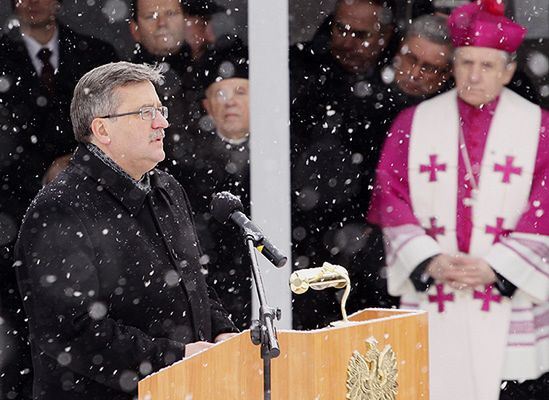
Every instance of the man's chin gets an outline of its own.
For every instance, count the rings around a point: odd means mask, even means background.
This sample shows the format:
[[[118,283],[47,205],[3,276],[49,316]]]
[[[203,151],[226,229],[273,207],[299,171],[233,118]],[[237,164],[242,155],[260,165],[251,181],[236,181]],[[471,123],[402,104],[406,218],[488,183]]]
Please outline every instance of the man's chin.
[[[55,24],[55,19],[53,19],[46,15],[47,16],[38,16],[35,18],[30,18],[24,21],[20,21],[25,25],[35,28],[43,28],[51,26],[51,25]]]
[[[423,88],[415,84],[409,82],[403,81],[399,81],[401,82],[397,82],[397,85],[400,90],[405,94],[409,96],[420,97],[421,97],[425,95]]]
[[[474,92],[470,91],[464,91],[459,93],[459,97],[465,102],[473,106],[477,107],[490,102],[491,100],[481,92],[475,90]]]
[[[342,68],[348,72],[355,73],[360,73],[364,72],[368,70],[368,68],[365,63],[361,62],[346,61],[342,61],[340,58],[339,62]]]
[[[150,141],[150,143],[149,144],[153,146],[150,151],[154,153],[155,154],[162,154],[162,157],[165,157],[165,155],[163,139],[157,139]]]
[[[157,153],[154,158],[156,162],[155,166],[159,163],[165,160],[166,156],[165,157],[165,153],[163,149]]]
[[[160,41],[160,42],[154,51],[149,51],[152,53],[157,56],[163,57],[171,55],[176,53],[180,50],[181,46],[175,43],[168,45],[169,44],[163,41]]]
[[[344,70],[348,71],[346,72],[358,73],[366,71],[368,67],[367,63],[362,60],[355,59],[347,56],[348,55],[340,55],[336,53],[332,53],[334,58]]]

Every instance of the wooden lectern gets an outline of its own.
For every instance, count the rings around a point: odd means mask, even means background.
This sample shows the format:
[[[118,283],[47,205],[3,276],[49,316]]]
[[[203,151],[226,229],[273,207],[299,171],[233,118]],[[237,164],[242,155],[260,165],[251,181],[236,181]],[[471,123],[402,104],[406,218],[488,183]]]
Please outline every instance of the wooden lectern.
[[[350,316],[351,324],[311,331],[278,331],[281,355],[272,360],[272,389],[271,396],[273,400],[346,400],[349,362],[356,350],[363,355],[374,338],[380,351],[387,345],[391,346],[396,356],[398,391],[395,399],[404,400],[429,399],[428,337],[428,321],[426,312],[382,309],[367,309]],[[188,358],[145,378],[139,382],[139,400],[263,400],[263,365],[259,347],[252,344],[249,330],[240,334],[205,351]]]

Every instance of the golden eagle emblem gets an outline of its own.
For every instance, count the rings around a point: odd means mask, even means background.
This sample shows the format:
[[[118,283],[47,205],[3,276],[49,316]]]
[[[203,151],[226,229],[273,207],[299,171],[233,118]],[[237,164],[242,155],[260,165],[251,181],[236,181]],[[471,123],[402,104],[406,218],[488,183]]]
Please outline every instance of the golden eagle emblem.
[[[355,350],[348,364],[347,394],[346,398],[349,400],[394,400],[396,397],[398,384],[397,379],[398,373],[396,356],[391,346],[387,345],[381,352],[377,349],[377,341],[373,338],[367,339],[367,352],[363,355]]]

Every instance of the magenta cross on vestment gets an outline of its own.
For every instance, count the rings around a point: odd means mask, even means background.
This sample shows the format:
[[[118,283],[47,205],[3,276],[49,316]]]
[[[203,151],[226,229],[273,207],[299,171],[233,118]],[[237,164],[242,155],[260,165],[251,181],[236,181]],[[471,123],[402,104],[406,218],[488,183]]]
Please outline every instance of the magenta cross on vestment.
[[[494,163],[494,172],[503,172],[502,181],[504,183],[510,183],[510,179],[512,174],[516,174],[520,176],[522,173],[522,167],[513,166],[514,156],[505,156],[505,165]]]
[[[484,293],[476,290],[475,290],[473,295],[474,299],[479,299],[483,300],[483,302],[481,310],[486,312],[490,311],[490,302],[494,302],[501,303],[502,296],[497,294],[492,294],[493,286],[491,285],[486,285]]]
[[[498,242],[501,236],[505,236],[509,234],[510,230],[506,229],[503,228],[504,218],[498,217],[496,219],[496,226],[494,226],[486,225],[485,229],[485,233],[494,235],[494,239],[492,243],[494,243]]]
[[[426,229],[427,236],[428,235],[431,237],[436,240],[438,235],[444,235],[445,233],[445,227],[443,226],[437,226],[437,221],[436,217],[431,217],[430,220],[430,225],[431,226]]]
[[[452,293],[444,293],[444,285],[442,284],[437,284],[436,287],[437,294],[435,295],[430,295],[428,296],[430,304],[435,302],[438,303],[438,312],[441,313],[445,311],[445,307],[444,302],[447,301],[454,301],[454,294]]]
[[[446,171],[446,165],[445,163],[439,164],[437,162],[438,155],[429,155],[429,164],[427,165],[421,164],[420,167],[420,173],[429,172],[429,182],[432,182],[437,181],[437,175],[436,175],[438,171]]]

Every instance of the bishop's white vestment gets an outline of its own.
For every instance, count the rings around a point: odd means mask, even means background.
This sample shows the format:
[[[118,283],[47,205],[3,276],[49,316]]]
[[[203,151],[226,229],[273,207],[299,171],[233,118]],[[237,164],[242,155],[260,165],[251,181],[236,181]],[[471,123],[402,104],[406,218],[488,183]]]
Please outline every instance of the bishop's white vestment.
[[[549,369],[549,114],[505,88],[497,99],[481,108],[471,106],[459,99],[455,89],[402,112],[392,126],[381,157],[369,220],[382,226],[386,238],[389,293],[401,297],[401,307],[426,309],[429,313],[431,400],[498,400],[501,379],[534,380]],[[502,295],[494,285],[463,290],[456,290],[437,281],[424,292],[416,290],[409,276],[422,262],[438,254],[456,254],[460,253],[482,258],[500,275],[518,288],[510,298]]]

